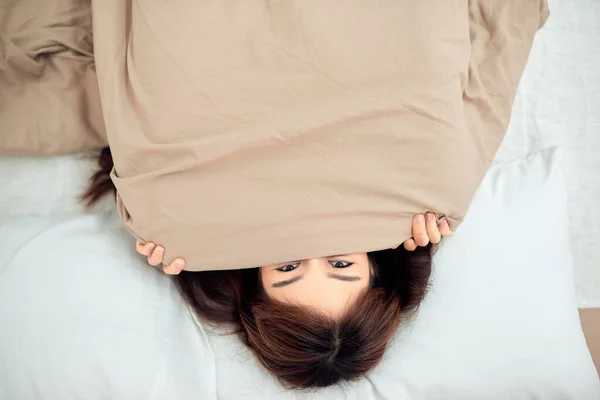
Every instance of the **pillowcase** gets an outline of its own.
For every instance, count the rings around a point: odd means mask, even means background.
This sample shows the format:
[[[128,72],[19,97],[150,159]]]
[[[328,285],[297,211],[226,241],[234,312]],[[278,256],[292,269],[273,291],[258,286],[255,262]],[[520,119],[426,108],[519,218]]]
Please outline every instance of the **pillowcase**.
[[[420,314],[410,330],[404,331],[386,361],[395,367],[386,369],[385,364],[372,375],[371,382],[391,398],[392,389],[399,381],[411,398],[441,399],[600,399],[600,383],[581,330],[574,292],[572,257],[569,247],[569,227],[566,190],[560,171],[560,151],[552,148],[524,159],[494,167],[489,171],[470,208],[465,222],[454,237],[442,245],[436,257],[432,289],[422,305]]]
[[[212,351],[166,276],[143,262],[131,250],[135,244],[114,212],[87,215],[75,214],[0,216],[0,341],[0,399],[186,399],[191,398],[216,399]]]
[[[568,243],[566,194],[559,170],[558,155],[554,148],[521,160],[492,167],[475,197],[464,223],[453,238],[445,240],[437,253],[431,290],[413,324],[404,327],[382,362],[368,378],[343,390],[335,388],[311,393],[285,392],[235,338],[210,334],[189,315],[167,277],[149,266],[134,253],[134,243],[114,213],[0,216],[0,343],[0,398],[53,399],[97,398],[204,399],[391,399],[553,399],[600,400],[600,385],[581,331],[573,293],[572,268]]]

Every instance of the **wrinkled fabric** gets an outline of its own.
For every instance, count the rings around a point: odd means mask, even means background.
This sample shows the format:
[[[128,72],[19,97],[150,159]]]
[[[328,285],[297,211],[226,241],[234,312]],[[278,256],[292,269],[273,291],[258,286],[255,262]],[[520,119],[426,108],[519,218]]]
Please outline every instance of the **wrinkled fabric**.
[[[417,1],[318,0],[254,1],[144,1],[98,0],[93,2],[96,61],[107,132],[115,160],[113,179],[117,187],[119,209],[128,228],[136,237],[166,246],[166,262],[177,256],[185,258],[187,270],[236,269],[322,256],[370,251],[393,247],[410,237],[412,216],[430,210],[458,226],[505,133],[515,92],[536,31],[546,19],[547,9],[544,0]]]
[[[545,0],[404,0],[390,1],[346,0],[224,1],[92,0],[94,52],[104,124],[115,162],[112,178],[118,190],[117,205],[126,227],[139,239],[158,243],[166,247],[165,262],[183,256],[188,270],[237,269],[329,255],[373,251],[397,246],[411,236],[412,216],[430,210],[457,228],[505,133],[514,96],[536,32],[549,15]]]
[[[2,0],[0,4],[0,154],[58,154],[100,148],[107,145],[98,91],[98,87],[93,58],[91,5],[89,0]]]

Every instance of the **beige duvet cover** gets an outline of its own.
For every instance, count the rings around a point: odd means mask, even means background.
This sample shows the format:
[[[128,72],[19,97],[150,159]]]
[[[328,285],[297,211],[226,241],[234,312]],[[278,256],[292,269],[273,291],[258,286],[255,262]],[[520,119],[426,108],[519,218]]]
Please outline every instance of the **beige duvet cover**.
[[[103,145],[103,124],[115,159],[113,179],[117,187],[119,211],[128,229],[138,238],[155,241],[167,247],[166,261],[179,255],[187,260],[186,269],[198,270],[243,268],[320,256],[377,250],[395,246],[409,237],[412,215],[430,210],[449,220],[454,228],[462,221],[470,202],[505,133],[515,92],[536,31],[549,15],[544,0],[423,0],[419,1],[317,0],[264,1],[183,0],[178,2],[101,0],[92,2],[94,52],[104,124],[98,122],[89,48],[80,49],[69,40],[62,40],[66,61],[78,65],[68,87],[76,95],[62,96],[54,89],[56,110],[76,110],[74,127],[80,127],[78,139],[56,142],[27,128],[1,137],[0,148],[15,152],[31,149],[49,153]],[[40,77],[26,74],[6,60],[1,67],[0,123],[15,125],[6,104],[22,116],[29,106],[18,89],[8,96],[5,87]],[[3,48],[15,46],[19,27],[2,33]],[[52,54],[35,62],[66,62]],[[87,21],[77,29],[89,37]],[[50,80],[66,78],[59,73],[45,77]],[[37,4],[41,1],[21,0],[17,4]],[[61,10],[77,16],[78,8]]]
[[[600,375],[600,308],[589,308],[585,309],[580,309],[580,317],[582,326],[590,352],[599,375]]]
[[[79,0],[0,0],[0,154],[50,154],[65,153],[98,148],[107,145],[104,129],[96,75],[94,67],[90,2]]]

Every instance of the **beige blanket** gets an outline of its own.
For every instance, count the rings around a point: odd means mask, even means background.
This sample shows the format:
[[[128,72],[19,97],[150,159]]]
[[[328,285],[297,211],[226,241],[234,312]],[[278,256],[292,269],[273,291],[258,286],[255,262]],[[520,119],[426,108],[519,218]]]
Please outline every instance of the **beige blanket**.
[[[505,133],[516,88],[536,32],[548,16],[545,0],[404,0],[375,2],[368,0],[203,1],[93,0],[94,49],[105,127],[115,161],[113,180],[118,188],[118,208],[128,229],[138,238],[155,241],[167,247],[166,262],[179,255],[187,260],[186,270],[243,268],[321,256],[369,251],[394,247],[409,237],[412,216],[432,210],[456,228],[465,215],[470,202]]]
[[[107,144],[103,123],[93,59],[91,12],[89,1],[75,0],[0,0],[0,154],[57,154],[99,148]]]

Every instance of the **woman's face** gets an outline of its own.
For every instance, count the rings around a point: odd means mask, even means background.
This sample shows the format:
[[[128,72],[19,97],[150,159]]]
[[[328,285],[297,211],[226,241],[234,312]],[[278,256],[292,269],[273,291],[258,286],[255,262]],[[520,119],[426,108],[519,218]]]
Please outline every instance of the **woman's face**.
[[[315,308],[327,314],[334,316],[340,315],[348,305],[352,303],[361,292],[369,287],[371,272],[367,253],[354,254],[316,258],[261,267],[260,272],[262,284],[267,295],[271,298],[278,301]]]

